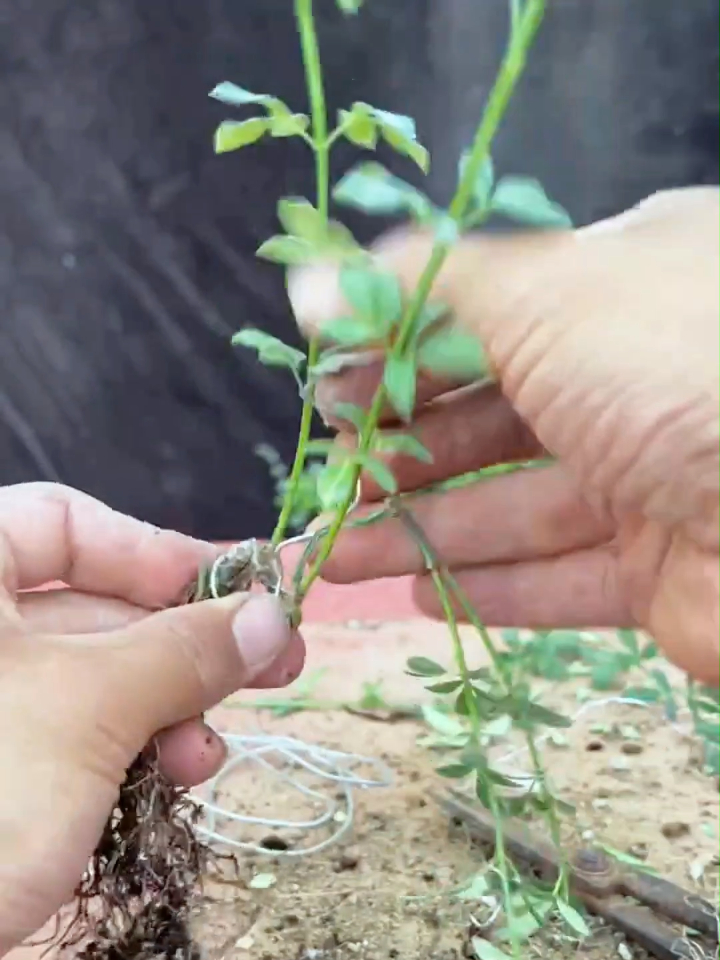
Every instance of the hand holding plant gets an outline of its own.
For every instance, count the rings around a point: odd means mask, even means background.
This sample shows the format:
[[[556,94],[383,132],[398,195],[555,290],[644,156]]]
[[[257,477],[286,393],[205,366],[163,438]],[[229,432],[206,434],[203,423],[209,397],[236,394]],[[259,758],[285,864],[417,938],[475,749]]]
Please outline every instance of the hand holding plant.
[[[498,626],[555,627],[639,627],[651,632],[669,657],[702,681],[718,681],[718,190],[704,187],[658,194],[624,215],[573,233],[496,238],[467,237],[450,253],[432,295],[452,308],[455,329],[474,335],[483,345],[499,384],[452,390],[446,382],[427,380],[419,387],[412,434],[431,454],[423,461],[398,453],[385,460],[401,491],[410,492],[489,466],[551,455],[558,461],[429,494],[413,501],[414,514],[484,620]],[[325,578],[342,582],[416,573],[419,606],[434,616],[443,614],[421,553],[396,518],[343,532],[322,571]],[[320,266],[297,272],[290,286],[296,316],[306,333],[319,334],[347,311],[335,268]],[[341,419],[347,404],[367,408],[381,377],[380,361],[324,379],[316,395],[325,417],[341,426],[339,446],[354,446],[352,425]],[[426,234],[405,232],[382,241],[375,251],[376,261],[413,290],[433,242]],[[368,506],[387,494],[370,476],[363,481],[361,498]]]

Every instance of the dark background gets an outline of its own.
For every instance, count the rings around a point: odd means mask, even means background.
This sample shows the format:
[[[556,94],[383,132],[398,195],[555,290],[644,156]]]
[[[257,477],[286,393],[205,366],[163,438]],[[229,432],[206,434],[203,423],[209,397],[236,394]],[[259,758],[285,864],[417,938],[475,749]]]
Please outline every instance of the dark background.
[[[224,78],[286,99],[298,110],[306,107],[290,0],[0,0],[0,483],[52,478],[80,487],[122,510],[210,539],[267,534],[273,520],[272,487],[265,464],[252,452],[263,441],[290,459],[300,402],[290,377],[266,370],[228,346],[231,332],[248,323],[294,339],[280,270],[254,261],[254,248],[275,230],[275,199],[285,193],[313,196],[310,157],[303,145],[278,140],[221,158],[210,149],[213,126],[228,112],[206,94]],[[551,8],[494,154],[499,171],[538,176],[579,224],[618,211],[660,187],[718,182],[718,0],[550,0]],[[344,19],[329,0],[316,0],[331,109],[358,99],[413,116],[435,159],[428,190],[437,201],[450,197],[458,155],[469,140],[498,63],[506,30],[506,0],[369,0],[361,17]],[[350,222],[366,241],[383,225],[364,220]],[[356,158],[350,150],[336,152],[336,175]],[[396,172],[413,177],[409,163],[392,160]]]

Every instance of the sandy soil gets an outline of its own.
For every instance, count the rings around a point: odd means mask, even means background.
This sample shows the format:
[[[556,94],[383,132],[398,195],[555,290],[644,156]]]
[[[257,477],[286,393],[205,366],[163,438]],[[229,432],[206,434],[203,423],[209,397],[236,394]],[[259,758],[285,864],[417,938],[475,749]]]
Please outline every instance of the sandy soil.
[[[450,895],[477,871],[482,854],[441,810],[430,794],[439,784],[429,752],[417,742],[428,730],[413,721],[379,723],[338,711],[298,713],[281,719],[248,708],[246,698],[219,708],[212,719],[225,732],[287,734],[307,742],[380,759],[391,769],[392,783],[388,787],[354,792],[355,810],[351,829],[339,843],[309,858],[281,859],[271,852],[241,857],[239,876],[228,883],[207,883],[197,934],[209,960],[460,960],[467,956],[471,905],[461,904]],[[611,705],[582,717],[568,733],[566,745],[545,747],[545,755],[558,791],[577,805],[579,830],[589,840],[591,832],[613,847],[643,857],[664,875],[716,901],[718,785],[699,770],[692,742],[651,710]],[[402,675],[406,657],[424,653],[441,659],[447,649],[443,626],[421,621],[398,624],[320,624],[307,628],[309,673],[322,666],[327,671],[312,695],[333,700],[356,699],[363,681],[382,680],[385,695],[396,702],[420,699],[421,682]],[[229,777],[221,786],[222,805],[255,816],[293,820],[313,818],[318,808],[265,771],[253,766]],[[624,944],[622,936],[598,923],[592,938],[581,949],[554,930],[528,944],[527,956],[554,960],[581,955],[589,960],[647,957],[640,949]],[[230,827],[232,837],[288,845],[291,851],[322,838],[322,832]],[[567,687],[550,696],[572,713],[579,708],[575,692]],[[597,732],[596,725],[634,727],[633,740]],[[262,890],[249,888],[256,875],[272,874],[273,886]],[[12,960],[29,960],[30,951],[22,950]],[[329,796],[339,796],[337,786],[329,785]]]

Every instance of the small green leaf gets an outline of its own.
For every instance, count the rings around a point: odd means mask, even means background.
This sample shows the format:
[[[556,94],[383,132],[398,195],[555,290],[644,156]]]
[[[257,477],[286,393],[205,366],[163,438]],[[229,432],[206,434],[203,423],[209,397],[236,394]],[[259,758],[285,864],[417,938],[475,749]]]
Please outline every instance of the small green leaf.
[[[323,324],[320,333],[323,340],[329,340],[346,347],[355,347],[367,344],[377,343],[378,333],[373,324],[366,318],[358,316],[333,319]]]
[[[472,767],[461,763],[454,764],[449,764],[436,768],[436,772],[439,776],[450,779],[462,779],[473,772]]]
[[[280,138],[286,138],[305,134],[309,126],[309,117],[304,114],[286,114],[278,113],[272,117],[270,124],[270,132],[273,137]]]
[[[398,355],[390,354],[386,359],[383,375],[383,383],[392,406],[402,419],[408,422],[412,419],[415,406],[416,392],[416,369],[414,356],[408,355]]]
[[[342,178],[333,190],[333,197],[336,202],[372,215],[395,215],[409,213],[420,222],[428,222],[435,214],[435,209],[430,201],[423,193],[404,181],[390,174],[382,165],[372,162],[364,162],[355,167]]]
[[[540,725],[555,728],[568,728],[572,726],[572,720],[536,702],[528,701],[520,711],[520,715],[523,720],[535,725]]]
[[[446,671],[440,664],[428,658],[417,656],[408,659],[406,666],[406,672],[410,675],[425,678],[431,678],[444,676]]]
[[[550,200],[541,184],[535,179],[509,176],[501,179],[496,188],[491,200],[491,211],[517,221],[539,227],[572,228],[572,222],[567,212],[558,204]]]
[[[394,475],[387,465],[375,458],[367,455],[355,454],[354,459],[375,481],[382,489],[391,494],[396,493],[398,488]]]
[[[417,338],[426,333],[433,327],[441,321],[449,316],[450,312],[450,308],[445,304],[439,303],[427,303],[423,307],[415,324],[414,330],[414,334]]]
[[[366,149],[375,149],[378,137],[377,123],[367,105],[362,103],[355,103],[349,111],[339,111],[339,123],[347,140],[356,145]]]
[[[488,156],[483,163],[479,172],[473,184],[473,199],[476,212],[485,212],[488,207],[495,177],[492,158]],[[463,151],[459,165],[458,176],[461,182],[465,175],[471,151]]]
[[[440,376],[455,378],[465,381],[479,379],[487,373],[487,364],[483,349],[478,339],[460,330],[442,328],[422,341],[417,352],[418,366]]]
[[[352,354],[345,351],[340,352],[338,348],[331,348],[321,353],[317,363],[310,368],[308,372],[310,376],[314,381],[322,377],[339,373],[347,368],[349,360],[352,358]]]
[[[360,10],[364,4],[364,0],[336,0],[337,5],[340,10],[347,15],[356,15]]]
[[[340,462],[328,463],[319,474],[317,480],[317,492],[323,511],[331,511],[339,508],[353,492],[354,486],[354,466],[350,458]]]
[[[638,658],[640,657],[640,650],[638,636],[636,631],[628,629],[621,629],[617,631],[618,637],[625,648],[634,656]]]
[[[429,692],[444,695],[456,692],[462,684],[462,680],[449,680],[427,685],[426,688]]]
[[[366,267],[354,266],[346,266],[340,272],[340,286],[343,295],[352,308],[364,319],[371,321],[379,334],[388,333],[401,317],[403,305],[402,292],[397,278],[393,274]]]
[[[247,328],[235,334],[232,339],[233,346],[244,346],[257,351],[260,361],[266,365],[286,367],[297,373],[306,359],[305,354],[263,331],[253,328]]]
[[[623,700],[638,700],[642,703],[657,703],[660,699],[660,693],[652,687],[629,687],[623,691]]]
[[[474,936],[471,942],[472,947],[476,960],[513,960],[508,954],[498,948],[488,941]]]
[[[359,406],[351,403],[343,402],[337,402],[333,408],[333,414],[339,418],[350,423],[359,431],[363,426],[367,414],[365,410]]]
[[[565,901],[558,899],[556,903],[557,911],[568,926],[582,939],[589,937],[591,933],[589,926],[582,915],[573,907]]]
[[[252,104],[264,104],[268,99],[267,95],[254,93],[243,88],[231,82],[226,81],[219,84],[209,93],[209,96],[231,106],[238,106]]]
[[[313,245],[299,237],[279,235],[271,238],[261,245],[256,254],[260,258],[276,263],[287,265],[301,265],[313,262],[318,259],[318,252]]]
[[[326,237],[326,224],[318,210],[306,198],[284,198],[279,201],[277,211],[278,218],[286,233],[294,237],[300,238],[315,246],[320,244]]]
[[[385,130],[390,130],[410,141],[416,140],[416,126],[414,121],[411,117],[394,113],[376,108],[368,105],[364,105],[367,109],[371,111],[380,126]]]
[[[412,457],[422,462],[433,463],[433,457],[429,450],[415,437],[409,434],[395,433],[382,433],[376,436],[375,447],[376,452],[383,453],[399,454]]]
[[[215,152],[219,154],[236,150],[251,144],[259,140],[268,132],[270,124],[267,119],[256,117],[241,122],[227,120],[222,122],[217,129],[215,134],[214,145]]]
[[[408,139],[394,129],[391,128],[381,127],[383,137],[390,146],[397,152],[408,157],[426,174],[429,172],[430,164],[430,156],[428,150],[421,144],[416,141]]]

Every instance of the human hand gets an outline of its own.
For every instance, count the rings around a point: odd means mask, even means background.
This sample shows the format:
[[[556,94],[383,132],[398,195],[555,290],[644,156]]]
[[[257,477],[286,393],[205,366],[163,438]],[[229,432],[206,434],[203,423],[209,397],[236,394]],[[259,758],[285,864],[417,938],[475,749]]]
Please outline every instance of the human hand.
[[[198,717],[242,686],[279,687],[293,680],[303,667],[304,649],[300,635],[291,633],[276,598],[238,596],[162,610],[177,601],[202,564],[218,554],[214,547],[124,516],[83,494],[57,485],[40,483],[0,489],[0,887],[0,956],[41,927],[73,894],[116,801],[127,767],[156,733],[161,768],[174,782],[188,787],[212,776],[224,761],[224,744]],[[62,591],[22,592],[59,579],[69,586]]]
[[[696,188],[660,193],[619,217],[572,232],[502,237],[466,237],[453,249],[433,289],[433,299],[451,307],[455,324],[482,340],[497,385],[478,388],[421,381],[413,431],[435,457],[431,465],[395,455],[389,461],[403,492],[490,465],[554,455],[551,465],[492,477],[464,488],[426,495],[413,501],[413,514],[484,620],[493,626],[562,627],[639,627],[651,633],[669,657],[698,678],[716,685],[719,671],[718,640],[719,375],[718,370],[718,189]],[[343,532],[322,572],[325,578],[339,583],[414,573],[416,598],[421,609],[436,616],[441,610],[421,555],[397,519]],[[291,277],[290,295],[300,327],[309,335],[345,312],[334,267],[308,268]],[[433,239],[424,234],[400,232],[382,241],[375,250],[380,264],[396,273],[406,291],[413,289],[428,259]],[[377,361],[325,379],[316,399],[328,422],[338,401],[366,406],[378,383],[380,367]],[[368,477],[362,479],[361,504],[384,496]],[[349,424],[336,422],[342,444],[352,443]]]

